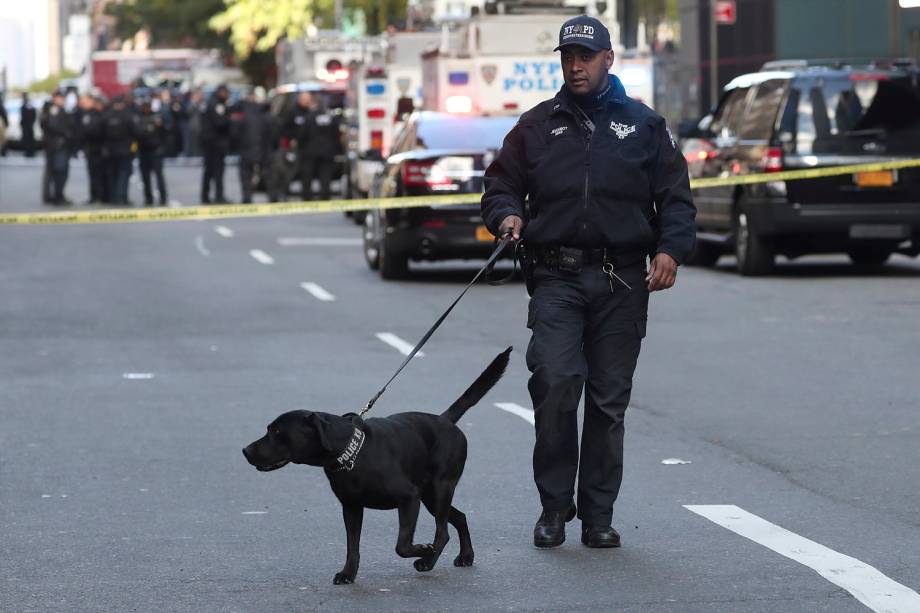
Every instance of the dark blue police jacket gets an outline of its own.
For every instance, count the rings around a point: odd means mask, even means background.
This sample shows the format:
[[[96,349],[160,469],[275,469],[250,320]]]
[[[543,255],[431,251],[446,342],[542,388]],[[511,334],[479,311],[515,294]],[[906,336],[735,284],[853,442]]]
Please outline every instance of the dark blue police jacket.
[[[517,215],[526,220],[522,238],[531,246],[566,246],[586,249],[606,247],[621,252],[644,250],[650,253],[666,253],[682,264],[695,245],[695,215],[686,162],[663,118],[645,105],[628,97],[618,77],[610,75],[610,88],[604,106],[593,113],[595,128],[592,135],[564,85],[552,100],[542,102],[523,114],[505,138],[501,152],[485,171],[485,191],[481,203],[483,217],[489,229],[497,235],[499,223],[508,215]],[[530,200],[525,214],[525,198]]]

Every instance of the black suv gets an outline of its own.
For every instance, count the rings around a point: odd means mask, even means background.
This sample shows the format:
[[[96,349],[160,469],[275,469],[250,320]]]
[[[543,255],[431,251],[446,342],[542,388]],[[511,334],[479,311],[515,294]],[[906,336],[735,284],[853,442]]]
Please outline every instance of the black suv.
[[[760,72],[739,76],[727,85],[715,110],[694,125],[682,129],[683,149],[693,179],[876,162],[920,157],[920,72],[911,61],[891,60],[859,63],[852,61],[778,61],[766,63]],[[697,247],[689,263],[712,266],[721,254],[735,252],[739,272],[747,276],[770,273],[777,253],[792,258],[811,253],[846,252],[855,264],[869,268],[881,266],[894,251],[914,256],[920,253],[920,168],[861,173],[793,181],[694,190],[698,231]]]

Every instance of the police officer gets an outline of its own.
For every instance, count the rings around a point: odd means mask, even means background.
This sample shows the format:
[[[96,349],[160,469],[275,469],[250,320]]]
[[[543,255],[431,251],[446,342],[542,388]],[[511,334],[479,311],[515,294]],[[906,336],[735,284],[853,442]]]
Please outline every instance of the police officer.
[[[163,158],[167,149],[170,136],[171,127],[162,114],[154,110],[152,100],[148,98],[141,101],[140,111],[136,118],[136,128],[140,171],[144,189],[145,206],[150,206],[154,204],[151,176],[152,173],[156,180],[160,206],[166,206],[168,199],[166,184],[163,169]]]
[[[5,107],[4,91],[0,91],[0,155],[5,155],[6,153],[5,141],[6,137],[6,131],[9,126],[9,119]]]
[[[87,171],[89,182],[89,196],[87,204],[95,204],[106,202],[105,165],[103,152],[104,142],[104,120],[100,101],[93,96],[85,95],[80,97],[79,110],[79,120],[81,143],[87,165]]]
[[[45,202],[58,205],[72,204],[64,195],[64,191],[69,172],[69,162],[76,139],[76,128],[73,115],[65,110],[65,95],[59,91],[54,93],[51,103],[43,114],[41,122],[44,138],[46,161],[46,175],[50,180],[50,193],[45,193]]]
[[[239,132],[239,175],[243,203],[253,202],[254,179],[258,176],[266,186],[266,190],[271,192],[270,159],[271,138],[273,131],[268,107],[265,102],[265,88],[257,87],[240,105],[239,122],[236,124]]]
[[[607,74],[614,60],[608,31],[599,20],[581,15],[564,23],[559,38],[564,85],[555,97],[525,112],[506,138],[499,155],[488,168],[481,212],[491,231],[523,240],[530,298],[527,325],[533,331],[525,359],[532,375],[528,385],[535,412],[536,439],[533,457],[534,477],[543,509],[534,529],[534,545],[543,548],[557,547],[565,540],[565,523],[578,515],[582,522],[582,542],[589,547],[618,547],[621,539],[610,523],[622,476],[624,419],[641,342],[645,334],[649,293],[673,286],[678,266],[694,246],[694,212],[685,160],[660,116],[642,104],[629,98],[617,76]],[[577,434],[577,409],[583,388],[587,392],[580,450]]]
[[[308,157],[307,152],[313,113],[313,96],[308,92],[300,92],[297,96],[295,106],[291,110],[285,122],[284,135],[288,140],[290,149],[296,152],[296,175],[300,176],[302,186],[301,193],[303,200],[311,200],[312,192],[312,161]]]
[[[177,157],[182,150],[182,124],[184,112],[182,101],[177,97],[173,97],[172,92],[167,87],[160,92],[158,100],[159,106],[159,111],[162,116],[165,123],[169,128],[169,135],[164,153],[164,157]]]
[[[133,165],[133,157],[135,149],[136,128],[133,114],[129,107],[126,96],[116,96],[104,115],[104,151],[109,181],[108,191],[112,204],[130,205],[128,194],[129,180]]]
[[[211,98],[201,119],[201,144],[204,154],[204,169],[201,188],[201,200],[202,204],[219,203],[226,203],[223,178],[225,165],[225,157],[230,152],[231,120],[228,105],[229,91],[226,86],[220,84]],[[215,187],[215,198],[212,202],[210,196],[210,189],[212,182]]]
[[[341,116],[324,107],[320,100],[314,97],[309,102],[310,111],[308,130],[309,136],[299,149],[302,159],[300,167],[304,187],[305,199],[312,199],[311,185],[314,177],[319,180],[320,188],[319,198],[327,201],[330,197],[330,185],[334,167],[334,157],[342,152]]]
[[[36,142],[34,130],[34,126],[37,118],[37,113],[29,98],[28,94],[24,92],[22,105],[20,113],[20,119],[22,146],[25,156],[29,158],[34,157],[36,146]]]

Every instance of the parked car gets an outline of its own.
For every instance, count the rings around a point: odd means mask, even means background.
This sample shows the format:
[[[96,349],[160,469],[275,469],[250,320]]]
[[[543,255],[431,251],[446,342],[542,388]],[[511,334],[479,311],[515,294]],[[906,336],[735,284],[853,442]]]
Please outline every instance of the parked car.
[[[343,124],[347,124],[349,118],[346,109],[346,90],[344,84],[312,81],[293,84],[287,84],[276,87],[269,94],[269,107],[277,130],[281,130],[284,122],[296,104],[297,95],[301,92],[309,92],[319,99],[321,107],[328,110],[331,114],[340,115],[343,119]],[[280,178],[281,183],[288,186],[294,181],[300,181],[297,151],[291,147],[286,138],[281,138],[277,149],[272,156],[272,176]],[[344,151],[335,157],[335,169],[332,176],[332,192],[343,196],[346,192],[347,178],[347,158]]]
[[[390,154],[372,186],[372,197],[420,196],[464,193],[477,194],[483,192],[483,175],[485,169],[500,147],[504,137],[516,123],[516,117],[504,116],[486,117],[423,111],[412,113],[394,139]],[[483,224],[478,203],[467,205],[438,205],[414,208],[376,209],[366,212],[363,243],[366,261],[372,269],[378,269],[384,279],[400,278],[408,274],[409,260],[475,259],[488,257],[493,249],[493,237]]]
[[[845,61],[779,61],[766,63],[761,71],[741,76],[728,83],[716,109],[693,128],[682,130],[682,146],[692,177],[714,177],[834,166],[920,157],[920,72],[912,61],[888,61],[858,64]],[[792,258],[811,253],[845,252],[857,266],[880,267],[894,251],[914,256],[920,253],[920,168],[860,173],[802,180],[694,190],[699,241],[690,263],[713,265],[722,253],[735,252],[739,272],[747,276],[771,273],[777,253]]]

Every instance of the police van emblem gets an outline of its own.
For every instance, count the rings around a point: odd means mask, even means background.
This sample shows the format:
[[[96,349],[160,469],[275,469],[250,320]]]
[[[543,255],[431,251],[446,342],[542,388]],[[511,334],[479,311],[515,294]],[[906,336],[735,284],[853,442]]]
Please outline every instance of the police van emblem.
[[[550,133],[554,136],[558,136],[564,133],[568,128],[568,126],[559,126],[561,127],[554,128]]]
[[[481,66],[481,74],[483,79],[487,84],[491,85],[495,78],[497,74],[497,65],[493,64],[486,64]]]
[[[610,129],[613,130],[619,139],[624,139],[630,134],[636,132],[636,125],[629,126],[615,122],[611,122]]]

